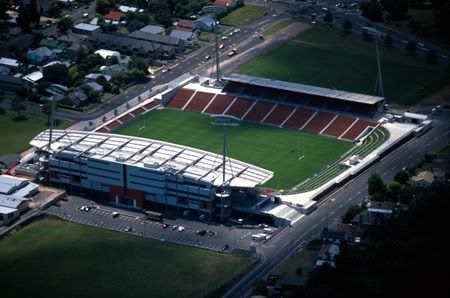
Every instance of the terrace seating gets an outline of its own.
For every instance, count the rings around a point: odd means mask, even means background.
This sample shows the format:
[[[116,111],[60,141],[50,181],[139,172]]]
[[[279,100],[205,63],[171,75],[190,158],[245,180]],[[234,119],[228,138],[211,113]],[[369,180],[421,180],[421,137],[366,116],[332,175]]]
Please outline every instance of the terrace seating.
[[[335,116],[335,114],[327,112],[323,112],[319,111],[303,129],[304,130],[308,132],[316,133],[320,133],[329,123]]]
[[[314,115],[315,111],[307,109],[299,108],[297,108],[297,109],[288,120],[284,123],[283,127],[285,127],[291,129],[299,129]]]
[[[308,104],[314,107],[319,108],[323,108],[327,102],[325,98],[322,97],[309,95],[309,100]]]
[[[157,105],[158,107],[158,103],[157,103],[153,101],[149,103],[148,103],[142,107],[146,109],[146,110],[150,110],[156,107]]]
[[[362,119],[357,119],[359,120],[355,123],[353,125],[341,138],[349,140],[354,140],[366,130],[366,128],[370,126],[375,127],[377,124],[373,122]]]
[[[244,118],[243,120],[256,122],[260,122],[270,111],[273,107],[274,105],[273,103],[258,101],[253,107],[247,114]]]
[[[140,115],[146,111],[146,109],[142,107],[140,107],[136,109],[131,112],[131,114],[135,116],[136,117]]]
[[[276,125],[281,125],[286,119],[293,111],[295,109],[294,107],[281,104],[278,104],[275,109],[273,109],[269,116],[264,120],[264,124],[265,123]]]
[[[106,124],[106,128],[107,128],[111,131],[121,126],[123,124],[121,123],[116,120],[112,122],[107,125]]]
[[[211,100],[214,96],[216,94],[211,93],[207,93],[198,91],[190,101],[184,109],[185,110],[187,110],[195,112],[202,112],[203,110]]]
[[[196,91],[194,90],[189,89],[181,88],[174,97],[169,103],[168,106],[169,108],[178,109],[182,109],[194,93]]]
[[[234,97],[218,94],[215,98],[205,111],[205,113],[214,114],[221,114],[225,112],[225,111],[232,102],[234,99]]]
[[[356,119],[351,117],[339,115],[322,133],[323,134],[329,135],[331,136],[338,137],[343,133],[354,123]]]
[[[129,122],[131,120],[135,118],[133,116],[129,114],[126,114],[124,115],[118,119],[120,122],[125,123]]]
[[[95,132],[103,133],[107,133],[110,131],[105,127],[103,127],[99,129]]]
[[[251,106],[253,105],[254,101],[249,99],[237,98],[237,99],[229,108],[225,114],[233,116],[238,118],[242,118]]]

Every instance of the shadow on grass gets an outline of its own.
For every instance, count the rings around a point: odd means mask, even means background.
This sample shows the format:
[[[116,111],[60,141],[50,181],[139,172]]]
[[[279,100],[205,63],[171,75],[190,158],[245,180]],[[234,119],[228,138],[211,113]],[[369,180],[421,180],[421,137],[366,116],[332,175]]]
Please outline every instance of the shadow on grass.
[[[13,120],[13,121],[17,121],[16,122],[28,120],[28,117],[24,115],[18,115],[14,117]]]

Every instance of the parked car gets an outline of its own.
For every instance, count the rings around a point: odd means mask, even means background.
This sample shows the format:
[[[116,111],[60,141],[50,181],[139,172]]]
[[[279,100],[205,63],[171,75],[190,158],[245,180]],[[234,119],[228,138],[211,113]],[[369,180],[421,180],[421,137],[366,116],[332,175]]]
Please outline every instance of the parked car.
[[[124,230],[126,232],[132,232],[132,227],[131,226],[127,226]]]
[[[117,212],[113,212],[112,215],[113,218],[115,218],[119,217],[119,213]]]
[[[198,230],[196,233],[196,234],[201,236],[206,235],[207,231],[205,230]]]
[[[167,224],[162,224],[161,228],[162,227],[164,229],[168,228],[169,225]]]
[[[178,228],[178,225],[173,225],[171,229],[174,231],[175,230]]]
[[[222,247],[222,251],[227,251],[225,250],[229,249],[229,245],[227,244],[226,244]]]
[[[183,232],[185,229],[185,227],[181,226],[178,227],[178,232]]]

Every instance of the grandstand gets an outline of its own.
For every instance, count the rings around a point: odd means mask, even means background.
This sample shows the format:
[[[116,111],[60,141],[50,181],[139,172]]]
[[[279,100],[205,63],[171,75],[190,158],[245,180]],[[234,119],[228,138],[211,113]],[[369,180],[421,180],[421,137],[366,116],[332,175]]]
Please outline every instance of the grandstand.
[[[188,86],[178,90],[173,99],[168,102],[167,107],[174,109],[211,114],[222,114],[234,116],[242,120],[313,133],[351,141],[357,140],[379,124],[373,118],[383,101],[384,98],[367,95],[278,81],[235,74],[225,77],[226,85],[220,94],[214,89],[202,88],[202,92]]]

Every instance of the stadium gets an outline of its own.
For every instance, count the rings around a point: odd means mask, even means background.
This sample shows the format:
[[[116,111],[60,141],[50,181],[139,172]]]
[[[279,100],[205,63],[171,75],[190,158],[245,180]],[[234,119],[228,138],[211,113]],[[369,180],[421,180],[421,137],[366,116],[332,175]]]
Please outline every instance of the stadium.
[[[67,131],[54,131],[49,151],[49,131],[45,131],[31,141],[47,167],[49,183],[74,187],[91,194],[107,203],[128,208],[153,210],[175,213],[187,213],[212,220],[223,220],[251,215],[256,218],[269,218],[276,225],[291,225],[313,210],[321,193],[355,175],[381,156],[384,152],[412,135],[418,126],[414,117],[395,117],[381,113],[385,98],[237,74],[231,74],[223,78],[222,86],[209,86],[209,78],[187,75],[167,85],[162,92],[148,98],[139,100],[136,105],[98,126],[94,132]],[[228,128],[228,154],[223,160],[222,129],[211,125],[211,115],[231,116],[238,121],[239,127]]]

